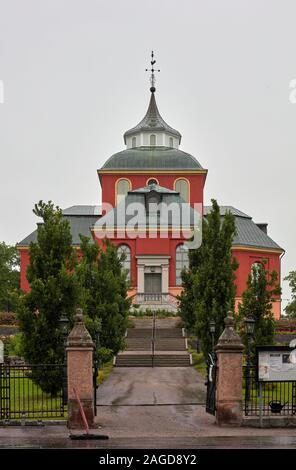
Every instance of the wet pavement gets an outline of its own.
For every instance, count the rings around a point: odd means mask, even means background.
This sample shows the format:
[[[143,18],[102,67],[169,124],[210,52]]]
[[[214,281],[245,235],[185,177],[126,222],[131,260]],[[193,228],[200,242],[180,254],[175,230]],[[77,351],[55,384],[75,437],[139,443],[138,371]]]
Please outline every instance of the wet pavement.
[[[296,428],[262,429],[248,427],[234,428],[223,428],[216,426],[214,417],[205,411],[205,393],[204,378],[191,367],[181,368],[115,368],[98,392],[98,403],[96,423],[97,427],[92,433],[109,436],[109,440],[70,440],[69,432],[65,425],[4,427],[0,427],[0,448],[74,448],[123,449],[135,448],[146,449],[153,448],[184,449],[188,448],[207,449],[221,448],[226,449],[268,449],[272,448],[283,449],[296,448]]]
[[[235,436],[236,430],[232,428],[232,435],[220,435],[206,436],[202,435],[174,436],[154,436],[114,437],[110,436],[109,440],[99,440],[79,441],[70,439],[68,430],[63,426],[46,426],[37,428],[23,427],[14,427],[0,428],[0,448],[26,448],[43,449],[76,448],[121,449],[128,448],[151,449],[155,448],[180,449],[192,448],[203,449],[268,449],[272,448],[277,449],[281,449],[296,448],[296,431],[279,429],[271,433],[270,430],[257,430],[241,429],[236,431],[244,431],[244,433],[239,432]],[[91,431],[100,434],[101,430]],[[265,431],[269,431],[268,435]]]
[[[136,367],[114,368],[113,372],[99,388],[97,396],[99,405],[145,405],[168,404],[204,404],[206,395],[205,380],[193,367],[156,367],[154,368]]]

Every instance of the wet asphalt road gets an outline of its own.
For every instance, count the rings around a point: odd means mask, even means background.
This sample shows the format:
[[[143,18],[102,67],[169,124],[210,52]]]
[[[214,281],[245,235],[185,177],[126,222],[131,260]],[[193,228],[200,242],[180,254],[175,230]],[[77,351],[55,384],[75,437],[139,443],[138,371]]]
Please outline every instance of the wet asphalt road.
[[[69,434],[67,430],[64,426],[50,426],[46,427],[34,428],[18,427],[0,428],[0,448],[49,448],[76,448],[121,449],[128,448],[151,449],[155,448],[166,449],[212,449],[216,448],[233,449],[296,449],[296,440],[295,431],[280,429],[272,432],[269,430],[252,430],[252,435],[248,435],[249,433],[247,429],[243,430],[247,435],[242,434],[239,431],[238,435],[198,436],[191,435],[182,437],[175,436],[165,437],[119,437],[111,437],[107,440],[75,441],[69,439]]]
[[[176,367],[166,368],[159,367],[153,368],[120,367],[112,369],[114,370],[104,383],[99,387],[97,396],[99,405],[148,405],[171,404],[204,404],[206,395],[205,380],[193,367]]]
[[[108,440],[73,441],[69,437],[69,432],[65,425],[53,426],[23,426],[15,427],[9,426],[0,428],[0,448],[79,448],[118,449],[131,448],[148,449],[153,448],[166,449],[212,449],[216,448],[235,449],[268,449],[272,448],[279,449],[296,448],[296,430],[292,428],[274,429],[262,429],[246,427],[236,428],[223,428],[216,426],[214,417],[205,412],[205,393],[204,378],[191,367],[185,368],[116,368],[98,390],[98,414],[96,419],[97,429],[91,432],[109,436]]]

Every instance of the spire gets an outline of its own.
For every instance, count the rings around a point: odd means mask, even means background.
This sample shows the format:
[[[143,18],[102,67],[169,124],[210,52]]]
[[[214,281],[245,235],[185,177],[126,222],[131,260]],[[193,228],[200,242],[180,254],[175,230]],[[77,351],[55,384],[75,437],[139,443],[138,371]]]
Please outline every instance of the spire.
[[[181,134],[176,130],[169,126],[160,115],[156,102],[155,95],[156,88],[155,87],[155,72],[160,72],[160,70],[154,68],[156,61],[154,58],[154,53],[152,50],[151,57],[151,69],[147,69],[145,70],[151,72],[150,80],[151,84],[150,90],[151,94],[150,100],[147,112],[141,122],[131,129],[125,132],[124,136],[124,140],[126,144],[126,138],[142,132],[158,132],[156,131],[167,133],[172,136],[178,139],[179,144],[181,140]]]
[[[151,69],[145,69],[146,71],[150,71],[151,73],[150,80],[151,86],[150,90],[152,94],[153,93],[156,91],[155,84],[155,77],[154,72],[160,72],[160,70],[159,69],[155,70],[154,67],[155,63],[156,65],[156,61],[154,58],[154,52],[152,49],[151,56]]]

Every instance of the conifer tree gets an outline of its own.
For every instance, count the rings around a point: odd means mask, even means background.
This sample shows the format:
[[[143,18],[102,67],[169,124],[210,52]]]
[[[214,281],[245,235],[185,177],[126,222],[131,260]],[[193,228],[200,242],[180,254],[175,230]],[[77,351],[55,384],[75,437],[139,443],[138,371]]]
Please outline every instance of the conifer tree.
[[[296,319],[296,271],[291,271],[288,276],[285,277],[284,280],[289,282],[289,286],[291,289],[292,300],[289,302],[285,309],[286,315],[291,319]]]
[[[87,326],[93,337],[98,330],[100,334],[100,346],[105,350],[105,354],[115,354],[124,347],[124,338],[127,327],[130,301],[127,297],[128,282],[126,274],[123,270],[121,264],[123,260],[118,257],[116,246],[105,240],[103,250],[95,243],[91,243],[88,237],[81,237],[81,247],[82,257],[77,270],[78,281],[82,288],[83,306],[88,318]]]
[[[180,313],[186,324],[192,327],[194,324],[194,329],[201,343],[201,347],[205,358],[211,350],[212,340],[210,330],[210,321],[215,321],[215,343],[224,329],[224,319],[229,309],[234,310],[235,288],[235,271],[239,265],[233,257],[231,250],[233,238],[235,233],[235,224],[234,217],[229,211],[221,218],[220,209],[216,201],[212,199],[212,210],[203,221],[202,230],[202,242],[201,247],[190,254],[190,266],[189,273],[183,272],[184,291],[181,295],[181,302]]]
[[[0,245],[0,311],[15,311],[16,306],[14,293],[19,291],[20,278],[19,265],[19,256],[18,251],[15,246],[8,246],[5,242],[1,242]]]
[[[60,318],[65,313],[71,321],[79,296],[79,288],[73,271],[76,265],[76,253],[72,246],[72,238],[68,221],[62,217],[62,211],[50,201],[46,203],[40,201],[33,210],[34,214],[41,218],[43,222],[37,227],[37,243],[31,243],[29,250],[30,264],[27,270],[27,276],[30,287],[30,291],[21,295],[17,311],[20,322],[20,329],[22,333],[23,349],[26,361],[31,364],[62,364],[64,359],[64,338],[59,325]],[[45,374],[34,378],[44,390],[53,392],[58,390],[61,384],[59,379],[53,375]]]
[[[244,319],[251,317],[255,320],[254,333],[251,352],[254,359],[256,345],[271,345],[274,343],[275,327],[275,323],[272,311],[272,304],[275,297],[281,294],[281,289],[278,282],[278,277],[276,271],[269,272],[266,268],[266,259],[252,265],[252,270],[247,282],[247,287],[242,296],[242,302],[239,306],[239,310],[238,321],[240,325],[243,342],[247,347],[247,340],[243,325]]]

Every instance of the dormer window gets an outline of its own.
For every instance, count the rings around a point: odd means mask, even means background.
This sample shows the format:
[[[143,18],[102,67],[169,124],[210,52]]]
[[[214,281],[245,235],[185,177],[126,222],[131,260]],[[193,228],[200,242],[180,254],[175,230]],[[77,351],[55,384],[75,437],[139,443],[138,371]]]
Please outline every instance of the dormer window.
[[[157,135],[153,134],[151,135],[150,136],[150,146],[155,146],[156,144],[156,136]]]
[[[136,137],[133,137],[132,140],[132,148],[135,148],[136,146]]]
[[[169,147],[173,148],[174,144],[173,143],[173,139],[171,136],[169,139]]]
[[[146,195],[146,209],[148,213],[157,214],[158,205],[161,201],[161,197],[159,193],[153,190]]]

